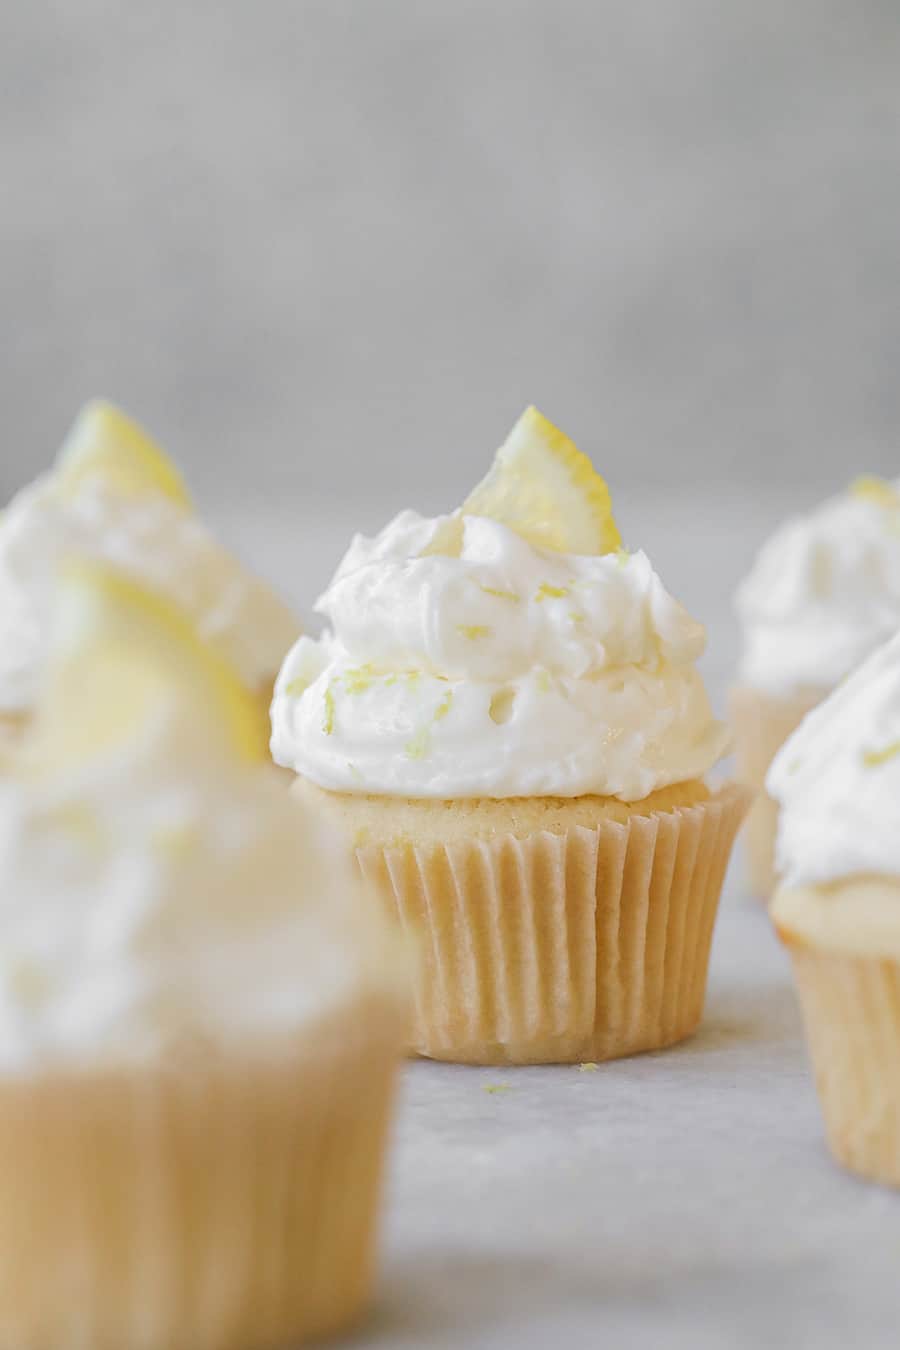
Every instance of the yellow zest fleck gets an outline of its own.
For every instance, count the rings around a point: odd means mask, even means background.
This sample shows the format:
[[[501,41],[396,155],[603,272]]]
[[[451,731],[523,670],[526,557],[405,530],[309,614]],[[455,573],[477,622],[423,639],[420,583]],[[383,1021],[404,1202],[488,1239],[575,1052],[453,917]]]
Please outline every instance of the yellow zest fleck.
[[[453,700],[453,689],[447,691],[434,713],[434,720],[439,721],[446,717],[450,710]]]
[[[417,670],[414,670],[406,673],[405,680],[410,688],[415,688],[419,683],[422,677],[421,672]]]
[[[304,677],[297,677],[288,683],[285,689],[286,694],[291,697],[300,697],[306,690],[309,686],[309,681]]]
[[[854,480],[849,490],[852,496],[866,500],[870,500],[883,507],[890,508],[897,508],[900,504],[900,495],[892,484],[879,476],[871,475],[862,475]]]
[[[371,686],[375,678],[373,668],[369,663],[359,667],[348,669],[343,673],[342,681],[348,694],[355,695],[362,693]]]
[[[405,752],[409,759],[418,760],[426,757],[430,749],[430,736],[427,729],[422,729],[405,745]]]
[[[198,841],[198,832],[194,824],[183,824],[179,826],[172,826],[160,828],[153,834],[151,842],[153,849],[171,861],[179,861],[185,859],[195,847]]]
[[[398,677],[397,673],[391,673],[385,678],[384,683],[385,687],[390,687],[397,683]]]
[[[107,842],[107,836],[100,818],[96,811],[86,804],[80,803],[68,803],[57,808],[53,813],[54,823],[77,838],[95,854],[102,852]]]
[[[546,670],[538,670],[535,678],[536,686],[541,693],[548,693],[551,688],[551,680],[549,674]]]
[[[515,603],[521,603],[521,596],[513,591],[496,588],[481,584],[480,588],[485,594]]]
[[[483,1090],[487,1093],[494,1095],[510,1092],[512,1089],[511,1085],[507,1084],[485,1084]]]
[[[568,587],[559,587],[553,586],[548,583],[542,583],[535,596],[535,601],[539,603],[549,598],[564,598],[570,594]]]
[[[578,1064],[578,1073],[589,1073],[596,1072],[598,1068],[598,1064],[595,1062],[586,1062]]]
[[[469,640],[475,641],[489,636],[492,630],[489,626],[481,625],[458,625],[457,630],[462,636]]]
[[[572,623],[578,625],[584,623],[586,619],[586,615],[580,611],[572,611],[569,616]]]
[[[621,547],[616,550],[615,555],[616,561],[619,567],[623,567],[626,566],[631,556],[627,550]]]
[[[867,767],[876,767],[885,763],[900,753],[900,739],[879,750],[862,751],[862,762]]]
[[[324,695],[324,701],[325,715],[323,723],[323,732],[327,735],[333,734],[335,723],[335,706],[334,695],[330,684],[326,689]]]

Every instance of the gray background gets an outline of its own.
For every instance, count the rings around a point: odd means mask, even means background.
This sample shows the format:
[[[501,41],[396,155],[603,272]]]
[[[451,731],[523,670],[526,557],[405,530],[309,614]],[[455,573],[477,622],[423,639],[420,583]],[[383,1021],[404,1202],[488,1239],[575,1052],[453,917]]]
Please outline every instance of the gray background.
[[[0,490],[9,490],[48,460],[81,399],[105,391],[142,416],[182,461],[221,532],[306,612],[351,532],[405,503],[433,509],[459,500],[523,403],[535,399],[602,461],[617,492],[627,542],[645,542],[665,581],[710,628],[704,670],[720,710],[737,651],[730,593],[775,518],[867,467],[896,472],[900,98],[900,4],[840,0],[620,0],[614,3],[392,0],[120,4],[0,2],[0,331],[3,343]],[[479,1071],[409,1064],[389,1179],[379,1300],[359,1350],[595,1350],[599,1344],[638,1350],[877,1349],[897,1343],[899,1197],[844,1176],[828,1159],[784,955],[733,869],[716,942],[706,1025],[681,1049],[597,1070]]]
[[[140,415],[176,453],[206,500],[375,498],[387,504],[453,505],[526,401],[535,400],[600,460],[624,496],[698,481],[817,496],[863,465],[897,469],[900,17],[896,0],[635,0],[270,0],[161,0],[143,6],[110,0],[2,1],[0,56],[0,395],[3,411],[0,492],[8,492],[49,458],[80,401],[103,391]]]

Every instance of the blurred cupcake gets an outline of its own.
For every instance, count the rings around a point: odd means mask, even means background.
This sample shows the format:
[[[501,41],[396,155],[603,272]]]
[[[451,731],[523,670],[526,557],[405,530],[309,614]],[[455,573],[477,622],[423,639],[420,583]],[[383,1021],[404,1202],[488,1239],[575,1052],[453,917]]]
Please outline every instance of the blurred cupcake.
[[[274,678],[286,650],[299,634],[299,622],[267,586],[253,577],[216,542],[194,514],[179,472],[136,424],[108,403],[87,404],[74,425],[52,471],[21,491],[0,516],[0,742],[23,728],[36,702],[46,655],[54,581],[60,559],[71,553],[99,558],[170,597],[189,614],[201,634],[235,666],[247,688],[259,694],[268,707]]]
[[[774,884],[773,860],[777,807],[762,790],[772,757],[805,715],[863,660],[900,627],[900,494],[894,485],[876,478],[859,478],[843,496],[830,500],[809,515],[788,520],[764,546],[736,598],[742,633],[742,656],[730,703],[739,779],[760,791],[746,820],[745,841],[749,880],[755,893],[768,897]]]
[[[704,647],[704,632],[665,591],[645,554],[622,551],[605,483],[569,441],[534,409],[527,410],[462,510],[434,520],[404,511],[374,539],[356,537],[318,607],[331,624],[321,640],[301,639],[284,662],[273,703],[273,758],[299,775],[295,792],[322,805],[349,834],[362,867],[406,926],[421,935],[413,1046],[423,1056],[482,1063],[600,1060],[668,1045],[693,1032],[702,1013],[710,942],[724,870],[745,800],[739,789],[710,790],[702,778],[727,747],[727,731],[713,718],[695,662]]]
[[[900,1186],[900,637],[894,637],[807,718],[778,754],[767,777],[768,790],[780,807],[777,859],[782,879],[771,906],[775,925],[792,958],[830,1146],[837,1159],[849,1168],[876,1180]]]
[[[341,1326],[357,1316],[370,1286],[377,1201],[392,1085],[406,1019],[396,941],[344,857],[290,803],[266,759],[265,718],[226,665],[169,605],[94,563],[67,573],[61,589],[60,624],[51,627],[45,694],[17,758],[17,771],[0,785],[0,1343],[26,1350],[65,1346],[273,1350]]]

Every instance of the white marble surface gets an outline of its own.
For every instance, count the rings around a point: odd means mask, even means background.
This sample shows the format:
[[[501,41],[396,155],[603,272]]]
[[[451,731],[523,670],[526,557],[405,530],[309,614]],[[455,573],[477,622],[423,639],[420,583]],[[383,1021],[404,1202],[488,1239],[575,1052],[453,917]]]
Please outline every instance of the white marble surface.
[[[487,1070],[415,1062],[405,1072],[388,1192],[381,1282],[374,1317],[350,1345],[375,1350],[563,1350],[758,1347],[822,1350],[895,1346],[899,1337],[900,1196],[860,1182],[838,1170],[827,1154],[786,961],[761,908],[742,893],[739,869],[732,868],[715,941],[706,1018],[694,1040],[666,1053],[605,1065],[588,1074],[571,1067]],[[756,543],[788,505],[783,499],[735,497],[622,503],[628,542],[644,541],[671,586],[710,627],[707,674],[719,704],[736,651],[729,596]],[[332,568],[353,524],[377,524],[393,507],[372,504],[363,523],[339,511],[221,513],[226,530],[297,598],[308,601]]]

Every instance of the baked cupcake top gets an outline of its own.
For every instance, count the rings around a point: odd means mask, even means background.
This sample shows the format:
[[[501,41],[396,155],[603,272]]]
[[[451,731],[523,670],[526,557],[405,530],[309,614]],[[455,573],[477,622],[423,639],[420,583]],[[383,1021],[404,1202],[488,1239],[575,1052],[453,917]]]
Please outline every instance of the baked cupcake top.
[[[727,732],[713,717],[695,662],[705,647],[705,632],[665,590],[645,554],[624,552],[612,517],[606,485],[576,448],[533,408],[518,421],[486,478],[458,512],[432,520],[405,510],[372,540],[357,535],[317,607],[330,624],[320,639],[301,638],[289,653],[278,678],[272,712],[274,759],[326,789],[433,799],[600,794],[637,801],[659,788],[702,776],[727,748]]]
[[[744,640],[738,676],[743,683],[778,696],[789,696],[804,690],[830,689],[900,627],[900,486],[866,476],[857,480],[845,494],[831,499],[810,513],[787,520],[762,548],[749,575],[738,590],[736,606]]]
[[[77,419],[53,470],[16,495],[0,517],[0,713],[28,713],[35,705],[45,659],[55,576],[60,560],[71,552],[106,560],[138,580],[166,593],[191,615],[204,637],[217,645],[252,690],[270,685],[286,650],[299,634],[299,621],[268,587],[249,574],[216,540],[191,511],[188,496],[177,470],[136,425],[108,403],[89,404]]]
[[[199,640],[187,620],[166,602],[98,564],[80,564],[62,578],[44,691],[32,728],[0,784],[0,1071],[12,1073],[145,1059],[173,1051],[206,1054],[252,1041],[272,1045],[342,1011],[367,992],[400,996],[402,976],[394,938],[339,845],[289,799],[268,760],[266,716],[218,654]]]

